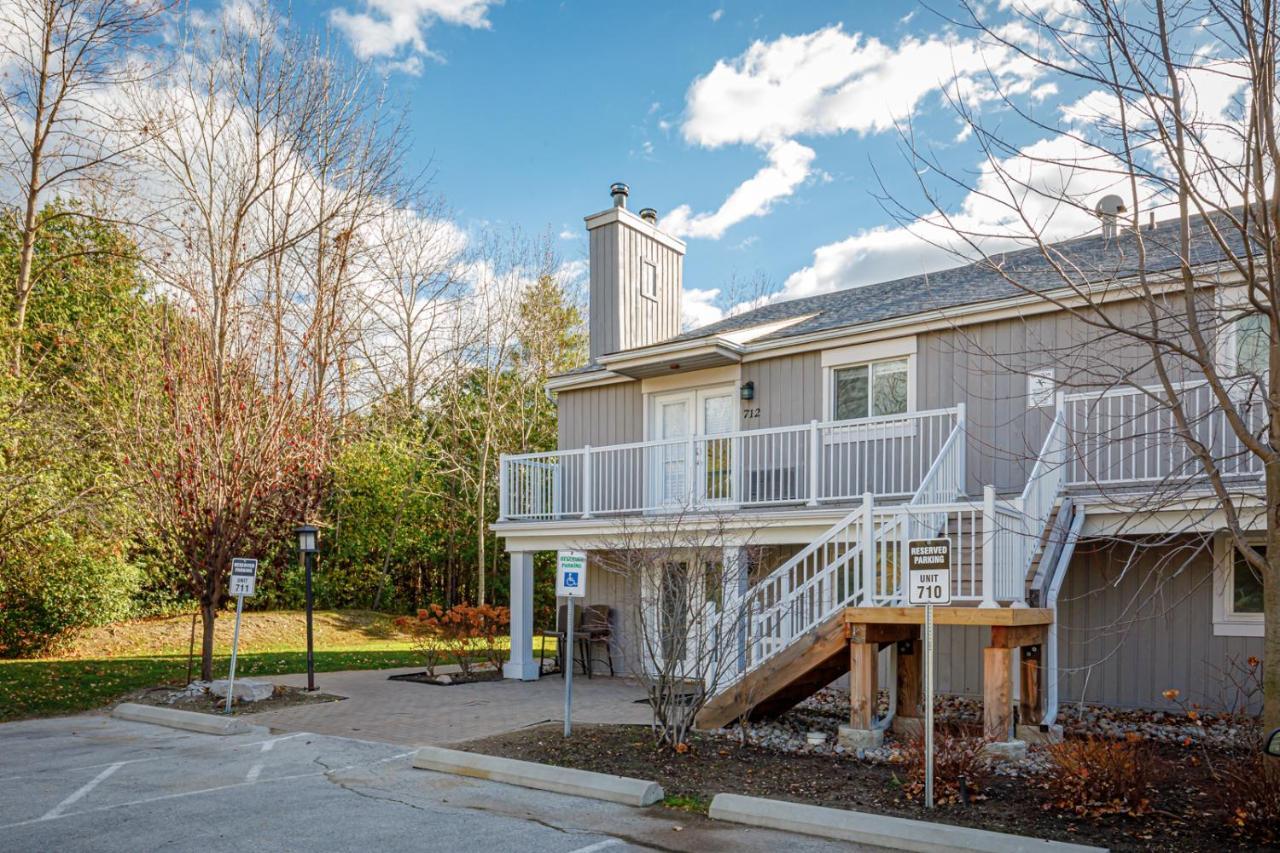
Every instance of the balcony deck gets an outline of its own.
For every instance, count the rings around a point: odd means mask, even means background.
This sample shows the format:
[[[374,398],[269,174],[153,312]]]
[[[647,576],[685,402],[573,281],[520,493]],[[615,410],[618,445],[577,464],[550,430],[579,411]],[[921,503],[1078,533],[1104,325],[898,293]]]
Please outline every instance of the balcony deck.
[[[499,521],[585,519],[599,516],[796,507],[838,506],[859,501],[866,492],[889,501],[911,498],[929,477],[949,442],[963,442],[964,410],[960,407],[896,416],[809,424],[776,428],[503,457],[501,464]],[[950,464],[963,465],[963,454],[950,454]]]

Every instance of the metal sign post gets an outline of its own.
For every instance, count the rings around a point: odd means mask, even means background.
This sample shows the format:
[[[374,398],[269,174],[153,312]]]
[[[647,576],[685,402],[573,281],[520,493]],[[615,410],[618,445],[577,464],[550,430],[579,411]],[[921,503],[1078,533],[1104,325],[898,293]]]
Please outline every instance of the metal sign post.
[[[233,558],[229,586],[229,591],[237,600],[232,653],[230,662],[228,684],[225,708],[225,713],[231,714],[234,691],[234,682],[238,651],[238,637],[244,600],[245,596],[252,596],[255,592],[258,560],[250,558]]]
[[[932,539],[928,540],[911,540],[907,542],[908,602],[913,605],[922,605],[924,609],[925,668],[924,677],[925,719],[924,723],[925,771],[925,806],[931,810],[934,806],[934,716],[935,658],[934,605],[948,605],[951,600],[951,543],[949,539]]]
[[[561,626],[564,646],[560,651],[561,665],[565,680],[564,735],[567,739],[571,734],[572,686],[574,663],[575,624],[574,619],[574,600],[585,596],[587,565],[587,556],[585,552],[575,551],[559,551],[557,557],[557,597],[566,600],[566,624]]]

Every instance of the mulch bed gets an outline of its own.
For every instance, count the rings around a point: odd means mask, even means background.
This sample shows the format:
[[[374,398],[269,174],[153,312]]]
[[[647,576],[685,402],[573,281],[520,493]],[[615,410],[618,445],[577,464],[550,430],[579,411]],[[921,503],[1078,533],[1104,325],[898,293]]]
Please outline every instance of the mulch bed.
[[[432,676],[425,672],[402,674],[389,676],[387,680],[411,682],[439,686],[449,686],[474,683],[499,681],[503,679],[501,671],[486,669],[471,672],[467,674],[455,673]]]
[[[131,702],[208,713],[225,713],[225,698],[216,697],[209,693],[185,694],[170,687],[154,687],[141,690],[122,698],[121,702]],[[271,697],[254,702],[234,701],[232,707],[232,715],[244,715],[277,710],[300,705],[341,701],[344,697],[317,692],[311,693],[302,688],[275,685]]]
[[[466,743],[461,747],[470,751],[659,781],[671,803],[705,809],[716,793],[727,792],[970,826],[989,830],[1102,846],[1117,850],[1155,850],[1206,851],[1263,849],[1235,837],[1214,805],[1211,776],[1194,750],[1159,744],[1153,746],[1153,811],[1141,816],[1115,815],[1096,818],[1082,817],[1054,808],[1051,794],[1037,778],[991,777],[985,786],[986,799],[966,805],[940,805],[931,812],[906,797],[902,789],[906,768],[862,762],[848,755],[789,753],[751,745],[743,746],[705,734],[693,733],[687,754],[656,748],[648,726],[575,726],[572,738],[565,740],[558,726],[547,725]]]

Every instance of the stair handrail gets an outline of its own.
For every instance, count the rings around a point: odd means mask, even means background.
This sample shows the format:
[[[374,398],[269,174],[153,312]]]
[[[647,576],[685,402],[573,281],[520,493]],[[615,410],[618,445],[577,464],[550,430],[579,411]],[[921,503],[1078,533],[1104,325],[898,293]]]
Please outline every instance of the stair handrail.
[[[957,410],[957,420],[906,507],[954,501],[963,491],[966,424],[962,405]],[[900,526],[902,520],[911,518],[903,513],[897,520],[876,522],[875,513],[867,514],[864,506],[859,506],[835,523],[796,554],[756,583],[744,595],[741,607],[752,608],[752,596],[769,584],[784,582],[796,569],[855,525],[874,525],[871,536],[874,542],[883,540],[887,529]],[[755,615],[756,620],[779,619],[794,611],[797,604],[820,582],[832,582],[845,567],[862,554],[861,537],[850,537],[849,546],[837,557],[800,583],[779,593],[776,601]],[[804,626],[800,632],[793,632],[773,649],[762,655],[755,655],[750,664],[731,676],[721,689],[726,688],[781,651],[797,636],[818,624],[832,613],[859,600],[874,602],[874,590],[868,590],[862,572],[852,574],[844,594],[838,601],[834,599]],[[756,638],[747,637],[748,645]]]

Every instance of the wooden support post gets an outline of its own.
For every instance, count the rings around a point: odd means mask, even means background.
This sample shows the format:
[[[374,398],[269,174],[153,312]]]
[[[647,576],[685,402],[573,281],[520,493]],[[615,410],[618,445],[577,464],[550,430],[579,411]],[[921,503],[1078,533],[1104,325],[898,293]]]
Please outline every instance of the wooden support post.
[[[1010,740],[1012,725],[1012,695],[1011,672],[1012,651],[1007,648],[988,647],[983,651],[983,670],[984,737],[990,741],[1004,742]]]
[[[1043,712],[1041,674],[1041,645],[1027,645],[1020,648],[1020,687],[1019,720],[1020,724],[1034,726],[1040,723]]]
[[[875,714],[878,695],[877,664],[879,644],[850,642],[850,726],[855,729],[870,730]]]
[[[908,718],[919,718],[921,711],[921,672],[922,650],[920,640],[916,638],[900,641],[897,645],[897,716]]]

